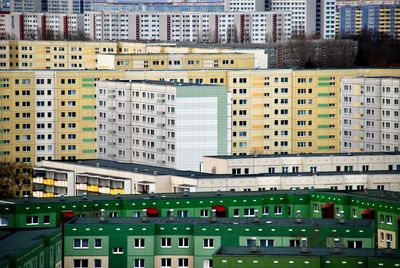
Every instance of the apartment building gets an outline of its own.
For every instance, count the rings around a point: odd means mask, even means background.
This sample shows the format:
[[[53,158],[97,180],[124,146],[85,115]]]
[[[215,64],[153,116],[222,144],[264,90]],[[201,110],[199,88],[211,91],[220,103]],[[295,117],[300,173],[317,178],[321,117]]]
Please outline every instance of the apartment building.
[[[371,170],[361,172],[356,170],[357,164],[352,156],[353,163],[340,165],[341,171],[323,170],[324,166],[310,165],[308,170],[302,171],[292,171],[286,172],[285,167],[294,166],[302,167],[301,165],[282,163],[284,164],[269,164],[270,170],[262,173],[250,174],[250,167],[245,165],[237,165],[223,174],[202,173],[194,171],[183,171],[175,169],[132,163],[124,163],[100,159],[72,161],[43,161],[37,164],[33,181],[33,197],[52,197],[64,195],[72,196],[85,194],[92,195],[113,194],[111,195],[124,194],[171,193],[186,192],[244,191],[254,192],[268,190],[313,189],[354,190],[374,189],[396,191],[400,191],[400,174],[398,162],[389,169],[389,165],[382,169],[372,171],[373,165],[367,165]],[[329,156],[319,157],[325,162],[329,162],[331,158]],[[211,171],[220,172],[213,165]],[[221,160],[215,157],[217,165]],[[249,174],[245,174],[248,169]]]
[[[246,1],[240,0],[225,0],[225,11],[240,11],[238,12],[245,11],[265,11],[269,9],[265,9],[265,0],[244,0]]]
[[[39,41],[17,40],[0,40],[0,69],[69,69],[121,69],[144,70],[154,69],[161,70],[220,68],[223,69],[244,68],[248,69],[257,68],[268,68],[268,62],[267,56],[262,49],[251,49],[207,48],[185,47],[177,46],[173,43],[159,44],[135,42],[100,42],[78,41]],[[164,57],[165,66],[161,64],[160,57]],[[169,58],[174,58],[170,65]],[[210,62],[211,59],[215,59],[215,61]],[[175,63],[179,59],[179,64]]]
[[[86,11],[90,11],[92,4],[92,0],[50,0],[46,1],[38,0],[9,0],[10,4],[10,12],[44,12],[65,13],[74,14],[83,13]]]
[[[82,14],[54,13],[20,13],[2,14],[5,25],[0,28],[0,34],[15,39],[26,39],[33,40],[42,39],[51,33],[53,37],[48,39],[80,39],[84,38],[95,41],[121,41],[125,40],[162,41],[229,43],[237,42],[246,43],[264,43],[268,41],[281,41],[290,39],[292,34],[291,13],[286,11],[278,12],[176,12],[120,12],[109,11],[105,12],[86,12]]]
[[[399,113],[399,99],[400,77],[350,77],[342,79],[342,105],[341,120],[342,130],[341,134],[342,138],[342,151],[347,152],[358,152],[399,151],[400,146],[399,135],[399,126],[400,122]]]
[[[114,160],[120,162],[131,162],[166,167],[183,170],[199,170],[201,160],[204,155],[217,155],[230,153],[231,137],[231,131],[230,96],[227,92],[226,87],[213,85],[147,80],[113,80],[115,81],[97,81],[97,154],[100,159]]]
[[[218,174],[252,174],[267,173],[274,174],[275,172],[280,173],[317,172],[327,172],[356,171],[360,172],[382,170],[400,170],[400,153],[379,152],[373,153],[343,153],[321,154],[274,155],[256,155],[234,156],[209,156],[203,157],[203,162],[202,171],[207,173]]]
[[[317,9],[317,0],[270,0],[270,7],[271,11],[287,11],[292,13],[291,19],[292,29],[292,35],[313,35],[316,33]]]
[[[334,39],[336,35],[336,0],[319,0],[321,1],[317,1],[317,30],[316,28],[317,33],[319,33],[321,38],[324,39]]]
[[[101,54],[97,55],[97,69],[122,70],[190,70],[213,69],[223,69],[227,70],[232,69],[240,69],[267,68],[267,66],[261,66],[255,62],[256,53],[252,54],[250,49],[249,53],[240,53],[243,51],[238,51],[239,53],[230,52],[218,53],[174,53],[140,54]],[[266,63],[267,55],[261,55]],[[258,54],[259,55],[264,53],[261,49]],[[260,63],[260,58],[256,60]]]
[[[52,142],[55,134],[59,140],[53,141],[59,144],[67,139],[67,134],[77,134],[76,139],[69,139],[69,145],[76,145],[76,150],[69,150],[61,148],[55,152],[49,151],[47,156],[56,159],[80,158],[82,159],[95,158],[96,143],[93,139],[80,142],[88,132],[83,133],[84,129],[95,136],[96,121],[87,119],[96,117],[95,80],[113,79],[150,80],[222,85],[227,87],[232,96],[232,141],[231,152],[235,155],[245,154],[298,153],[336,153],[341,151],[340,132],[341,117],[340,94],[340,80],[347,76],[395,76],[399,74],[399,69],[356,69],[334,70],[298,70],[244,69],[242,70],[213,70],[207,73],[203,70],[133,71],[45,70],[16,70],[2,71],[0,87],[4,89],[1,93],[0,106],[3,111],[0,129],[4,133],[0,149],[2,157],[5,161],[28,160],[32,163],[37,162],[36,152],[34,135],[36,130],[33,126],[37,116],[36,109],[32,102],[43,97],[41,91],[36,93],[36,87],[50,86],[55,93],[50,92],[57,102],[55,109],[60,118],[57,128],[62,128],[62,122],[65,129],[54,129],[54,124],[48,129],[53,129]],[[30,152],[20,152],[22,135],[31,135],[30,140],[24,141],[30,143]],[[31,114],[23,120],[30,121],[30,127],[15,123],[17,115],[23,117],[23,112]],[[55,77],[56,83],[36,85],[36,79],[47,78],[47,75]],[[67,129],[67,123],[76,123],[75,128]],[[68,112],[76,112],[76,117],[68,118]],[[75,90],[76,95],[68,95],[68,89]],[[75,101],[75,106],[68,106],[68,101]],[[22,106],[24,101],[29,101],[29,107]],[[49,110],[54,105],[53,101],[50,106],[45,103]],[[79,109],[84,106],[93,109]],[[71,83],[75,80],[75,84],[68,84],[69,78]]]
[[[395,0],[393,1],[337,1],[336,35],[340,37],[353,36],[361,33],[362,30],[366,30],[373,34],[374,37],[384,36],[388,36],[396,39],[400,39],[400,2]]]

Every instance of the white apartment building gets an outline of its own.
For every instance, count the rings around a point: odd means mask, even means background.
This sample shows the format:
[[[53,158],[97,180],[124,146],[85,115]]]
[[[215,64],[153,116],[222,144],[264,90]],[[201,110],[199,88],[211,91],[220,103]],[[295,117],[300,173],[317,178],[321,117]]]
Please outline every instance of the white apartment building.
[[[317,16],[320,16],[320,37],[323,39],[334,39],[336,35],[335,33],[336,17],[336,0],[320,0],[320,9],[318,13],[317,11]]]
[[[341,147],[343,152],[370,152],[387,151],[385,152],[399,151],[400,145],[400,128],[399,130],[400,119],[399,114],[400,108],[399,104],[400,98],[399,88],[400,88],[400,77],[373,77],[369,78],[361,77],[349,77],[343,79],[341,83],[341,123],[342,127],[341,136]]]
[[[225,0],[225,11],[240,11],[238,12],[245,11],[265,11],[265,1],[267,0]]]
[[[267,173],[268,174],[282,173],[323,172],[357,172],[393,170],[400,171],[400,153],[378,152],[370,153],[347,153],[325,154],[309,154],[275,155],[254,155],[232,156],[209,156],[203,157],[202,171],[207,173],[218,174],[232,174],[236,175],[259,174]]]
[[[49,0],[45,1],[39,0],[10,0],[10,12],[40,12],[61,13],[76,14],[83,13],[86,11],[90,11],[92,6],[92,0]]]
[[[7,36],[13,39],[21,40],[26,39],[30,40],[45,39],[57,39],[62,40],[77,37],[80,32],[83,32],[83,15],[77,14],[47,13],[12,13],[3,15],[3,19],[6,25],[0,27],[0,35]]]
[[[377,189],[395,191],[400,191],[400,172],[384,170],[359,172],[325,172],[287,173],[244,175],[222,174],[211,174],[157,167],[153,166],[129,163],[122,163],[97,159],[92,160],[72,161],[41,161],[35,169],[35,175],[33,181],[33,197],[51,197],[63,195],[74,196],[86,193],[90,195],[113,194],[140,194],[178,192],[243,191],[254,191],[300,189],[321,189],[354,190]]]
[[[97,83],[97,158],[129,163],[138,163],[184,170],[199,170],[203,155],[218,155],[230,152],[230,97],[226,88],[219,86],[144,80],[102,81]],[[178,60],[170,59],[178,64]]]
[[[101,41],[135,40],[148,41],[203,42],[230,43],[234,42],[249,43],[259,43],[284,41],[290,39],[293,31],[292,24],[292,13],[288,11],[282,12],[223,12],[219,13],[211,12],[177,12],[173,13],[167,12],[162,13],[152,12],[87,12],[83,14],[49,13],[14,13],[1,15],[5,25],[0,27],[0,35],[11,36],[16,39],[40,39],[50,32],[55,33],[59,38],[64,39],[72,38],[78,35],[84,35],[88,40]]]
[[[291,16],[292,32],[293,35],[314,35],[316,32],[316,16],[317,12],[316,7],[317,6],[316,1],[318,0],[271,0],[270,5],[271,11],[275,11],[280,12],[284,11],[291,12]]]

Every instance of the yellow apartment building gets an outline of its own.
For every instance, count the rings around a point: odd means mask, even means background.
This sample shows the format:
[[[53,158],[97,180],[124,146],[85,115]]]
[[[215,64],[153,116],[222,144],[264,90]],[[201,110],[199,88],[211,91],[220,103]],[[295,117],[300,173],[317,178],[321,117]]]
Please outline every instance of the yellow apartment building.
[[[96,158],[96,81],[107,79],[144,79],[226,85],[232,94],[232,153],[238,155],[242,154],[307,153],[329,153],[340,152],[340,82],[342,77],[351,76],[400,76],[400,69],[360,69],[338,70],[245,69],[241,70],[199,70],[137,71],[75,70],[9,70],[0,72],[0,107],[1,111],[0,122],[0,160],[29,162],[33,164],[44,159],[87,159]]]
[[[179,64],[174,64],[181,56],[174,60],[174,55],[172,59],[171,69],[177,68],[184,69],[193,67],[200,68],[215,68],[214,63],[206,65],[200,65],[204,58],[209,59],[214,56],[216,60],[221,61],[215,63],[221,68],[231,69],[234,68],[265,68],[267,63],[266,56],[262,49],[236,50],[217,48],[197,48],[179,47],[174,44],[156,44],[133,42],[100,42],[78,41],[40,41],[18,40],[0,40],[0,70],[17,69],[62,69],[66,70],[75,69],[97,69],[98,55],[105,54],[109,55],[122,54],[143,54],[134,57],[139,57],[144,61],[148,61],[148,65],[153,69],[157,69],[164,70],[167,65],[153,64],[160,57],[168,57],[168,54],[197,54],[189,56],[188,60]],[[150,69],[143,64],[119,65],[119,67],[128,67],[134,69],[144,70]],[[220,54],[230,53],[229,59],[225,58]],[[99,69],[105,69],[101,65]],[[230,60],[227,62],[222,60]],[[230,62],[234,59],[234,63]]]

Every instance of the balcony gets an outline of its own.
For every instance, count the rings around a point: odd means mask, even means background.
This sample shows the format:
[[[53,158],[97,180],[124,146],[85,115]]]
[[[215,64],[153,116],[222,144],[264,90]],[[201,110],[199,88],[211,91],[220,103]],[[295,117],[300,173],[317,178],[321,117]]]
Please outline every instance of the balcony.
[[[51,185],[54,186],[54,179],[52,178],[47,178],[43,179],[43,184],[47,185]]]
[[[113,195],[121,194],[125,194],[125,190],[123,189],[110,189],[110,194]]]

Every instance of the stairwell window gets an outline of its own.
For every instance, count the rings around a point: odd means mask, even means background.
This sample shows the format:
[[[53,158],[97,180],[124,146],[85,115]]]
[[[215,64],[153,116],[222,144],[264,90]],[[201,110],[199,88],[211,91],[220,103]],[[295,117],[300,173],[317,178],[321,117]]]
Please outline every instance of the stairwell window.
[[[39,217],[37,216],[27,216],[26,219],[26,224],[29,225],[35,225],[39,224]]]
[[[206,238],[208,239],[203,239],[203,248],[209,249],[214,248],[214,240],[212,239]]]
[[[123,247],[114,247],[113,250],[113,254],[123,254]]]

